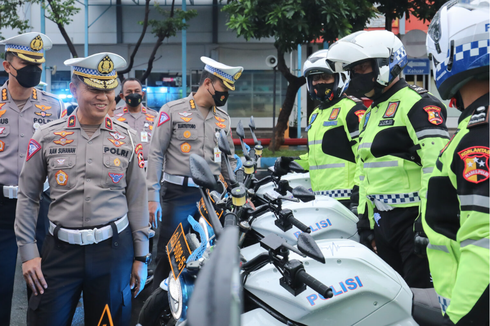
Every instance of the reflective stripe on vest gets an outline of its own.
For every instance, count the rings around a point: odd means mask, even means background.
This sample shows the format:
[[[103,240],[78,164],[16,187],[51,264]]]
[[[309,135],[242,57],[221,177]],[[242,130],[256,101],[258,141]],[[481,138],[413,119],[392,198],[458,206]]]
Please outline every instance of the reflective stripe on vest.
[[[458,195],[461,205],[462,206],[477,206],[489,209],[490,207],[489,197],[478,195]]]
[[[443,136],[444,137],[450,138],[448,132],[444,130],[434,129],[425,129],[427,130],[423,130],[416,132],[416,135],[418,138],[430,136],[437,137]]]
[[[432,173],[433,171],[433,167],[426,167],[428,168],[424,168],[422,169],[423,173],[423,174]]]
[[[359,177],[360,181],[362,181],[366,178],[365,177],[364,175],[360,175]]]
[[[357,130],[355,131],[351,133],[350,132],[350,137],[353,138],[357,137],[358,135],[359,137],[359,132],[360,134],[359,130]]]
[[[332,164],[327,164],[314,166],[310,166],[310,170],[318,170],[322,169],[337,168],[343,168],[345,167],[345,163],[334,163]]]
[[[386,167],[391,167],[398,166],[398,161],[383,161],[385,162],[380,162],[364,163],[364,168],[369,168]]]
[[[352,192],[352,190],[350,189],[341,189],[339,190],[318,191],[315,191],[314,194],[317,195],[323,195],[328,196],[334,198],[339,198],[350,197]]]
[[[485,238],[477,240],[469,239],[462,241],[460,245],[462,249],[464,247],[465,247],[469,245],[472,245],[487,249],[490,249],[490,239],[486,238]]]
[[[361,143],[358,147],[358,149],[365,148],[371,148],[372,144],[373,143]]]
[[[308,146],[322,144],[323,141],[321,140],[317,140],[313,141],[308,141]]]
[[[428,247],[429,249],[441,251],[448,253],[449,253],[449,251],[445,245],[434,245],[430,243],[429,242]]]

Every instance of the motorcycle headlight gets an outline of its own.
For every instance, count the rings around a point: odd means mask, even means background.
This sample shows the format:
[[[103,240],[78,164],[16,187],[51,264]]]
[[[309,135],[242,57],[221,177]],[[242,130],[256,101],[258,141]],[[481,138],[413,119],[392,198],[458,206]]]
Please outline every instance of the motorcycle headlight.
[[[170,275],[168,283],[168,299],[171,312],[175,320],[179,320],[182,315],[183,304],[182,285],[181,287],[180,277],[176,279]]]
[[[168,297],[169,305],[172,315],[176,321],[183,320],[187,319],[187,312],[189,301],[193,291],[195,280],[193,276],[188,275],[186,271],[184,270],[176,281],[172,275],[169,276],[168,287]]]

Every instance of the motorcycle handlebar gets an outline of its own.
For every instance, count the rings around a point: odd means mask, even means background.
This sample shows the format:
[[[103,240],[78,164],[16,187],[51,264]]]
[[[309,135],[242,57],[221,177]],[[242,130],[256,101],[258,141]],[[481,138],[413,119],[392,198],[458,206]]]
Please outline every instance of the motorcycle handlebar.
[[[289,222],[295,226],[303,232],[310,233],[311,233],[311,229],[300,221],[293,216],[295,215],[289,214],[287,218]]]
[[[296,276],[298,280],[299,280],[324,297],[325,299],[333,297],[333,293],[331,288],[325,285],[303,270],[300,270],[297,274]]]

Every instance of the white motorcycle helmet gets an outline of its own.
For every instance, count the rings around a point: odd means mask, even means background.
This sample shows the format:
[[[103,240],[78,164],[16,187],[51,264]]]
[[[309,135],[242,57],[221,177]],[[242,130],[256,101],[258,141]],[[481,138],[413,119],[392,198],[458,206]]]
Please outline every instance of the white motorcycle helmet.
[[[379,31],[360,31],[349,35],[339,40],[330,47],[329,56],[330,60],[343,63],[343,69],[350,69],[360,63],[371,59],[373,63],[373,70],[375,77],[375,88],[380,92],[385,87],[389,85],[391,81],[399,75],[408,62],[406,51],[400,39],[390,31],[381,30]],[[341,68],[336,64],[336,70]],[[351,78],[355,78],[352,74]]]
[[[464,0],[462,1],[450,1],[440,8],[434,17],[429,27],[426,42],[428,55],[433,64],[434,74],[436,85],[442,98],[447,99],[453,98],[461,87],[473,78],[482,79],[488,79],[489,73],[489,12],[490,2],[486,0]]]
[[[342,96],[348,87],[350,80],[349,74],[347,71],[335,72],[331,66],[333,63],[328,61],[328,56],[329,50],[325,48],[324,50],[320,50],[310,55],[304,64],[303,71],[303,75],[307,81],[307,89],[312,99],[316,99],[328,103]],[[331,74],[335,78],[334,84],[331,90],[327,90],[328,94],[317,94],[313,86],[313,75],[322,74],[324,73]]]

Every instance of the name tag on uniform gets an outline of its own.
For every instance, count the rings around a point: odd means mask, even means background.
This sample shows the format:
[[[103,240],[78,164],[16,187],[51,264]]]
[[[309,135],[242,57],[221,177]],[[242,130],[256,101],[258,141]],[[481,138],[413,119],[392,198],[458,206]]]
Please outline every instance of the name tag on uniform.
[[[221,152],[218,147],[215,147],[214,150],[214,162],[217,163],[221,163]]]
[[[144,131],[141,131],[141,142],[148,142],[149,137],[148,136],[148,132]]]

